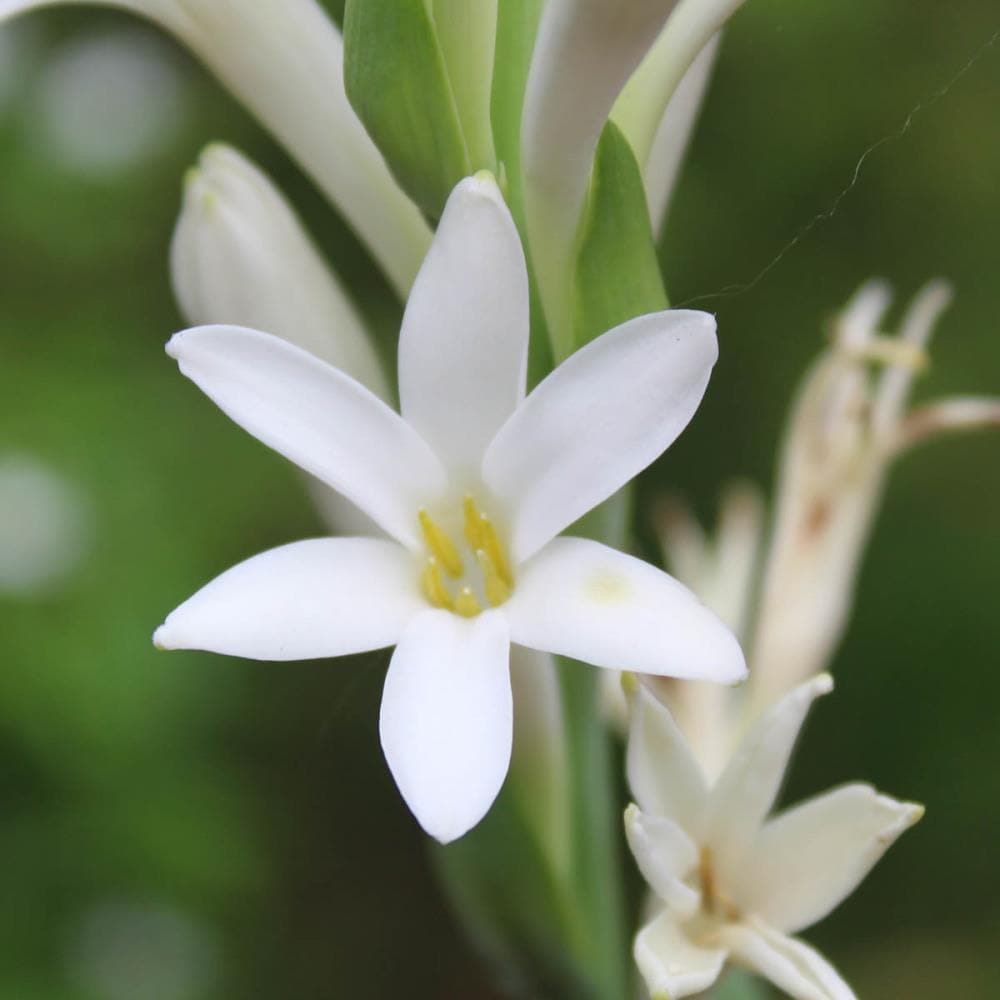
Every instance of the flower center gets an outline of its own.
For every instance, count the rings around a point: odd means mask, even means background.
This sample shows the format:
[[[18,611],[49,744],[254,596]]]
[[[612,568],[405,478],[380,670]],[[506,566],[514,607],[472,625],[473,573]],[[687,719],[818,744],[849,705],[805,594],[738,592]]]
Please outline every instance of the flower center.
[[[472,495],[465,495],[461,509],[462,537],[457,545],[444,527],[431,517],[426,508],[421,508],[418,514],[422,534],[429,554],[421,574],[421,589],[429,604],[468,617],[479,615],[485,604],[494,607],[503,604],[510,596],[513,580],[510,564],[493,522],[478,507]],[[469,576],[466,572],[467,561],[479,571]],[[449,583],[449,577],[457,586],[453,588]]]
[[[705,913],[731,921],[739,919],[740,913],[739,909],[733,901],[719,887],[712,851],[709,847],[703,846],[700,852],[698,870],[698,879],[701,885],[702,897],[702,908]]]

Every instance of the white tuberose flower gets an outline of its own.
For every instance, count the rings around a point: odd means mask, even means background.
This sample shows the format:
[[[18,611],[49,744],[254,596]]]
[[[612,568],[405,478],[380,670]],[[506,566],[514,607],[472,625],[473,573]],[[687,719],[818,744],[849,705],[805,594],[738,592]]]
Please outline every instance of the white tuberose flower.
[[[853,1000],[854,992],[820,954],[791,935],[822,919],[856,888],[889,846],[924,813],[922,807],[883,796],[866,784],[847,784],[768,819],[798,733],[813,699],[832,690],[832,680],[824,673],[803,684],[772,706],[747,734],[716,781],[710,785],[668,710],[643,686],[635,696],[628,750],[628,778],[637,803],[625,811],[626,833],[640,869],[665,908],[639,932],[634,947],[636,961],[654,999],[683,997],[710,988],[727,960],[747,966],[798,1000]]]
[[[394,539],[333,538],[296,542],[256,556],[221,575],[171,614],[154,638],[160,647],[204,649],[262,659],[285,660],[346,654],[395,645],[382,701],[380,728],[383,750],[401,793],[426,830],[443,842],[459,837],[485,814],[506,777],[511,747],[509,648],[511,642],[611,667],[731,682],[746,674],[736,639],[683,586],[650,565],[589,540],[554,536],[656,459],[688,423],[703,395],[717,351],[712,317],[678,310],[640,317],[611,331],[578,352],[524,399],[528,332],[528,285],[523,253],[512,219],[491,176],[463,180],[452,194],[407,306],[399,343],[401,416],[350,377],[278,337],[238,327],[211,325],[176,334],[167,347],[182,369],[231,417],[264,442],[345,495]]]

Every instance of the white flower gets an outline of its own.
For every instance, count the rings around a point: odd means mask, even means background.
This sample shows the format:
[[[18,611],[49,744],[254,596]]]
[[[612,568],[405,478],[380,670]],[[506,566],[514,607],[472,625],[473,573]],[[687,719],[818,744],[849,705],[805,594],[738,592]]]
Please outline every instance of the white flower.
[[[185,372],[236,422],[363,509],[394,540],[356,537],[302,541],[264,553],[226,572],[171,614],[154,639],[163,648],[197,648],[276,661],[331,656],[396,645],[386,680],[380,726],[383,751],[403,796],[425,829],[444,842],[474,826],[490,806],[507,772],[511,744],[510,643],[617,668],[733,682],[745,676],[744,660],[734,637],[686,589],[654,567],[595,542],[556,535],[658,457],[687,424],[703,395],[717,352],[713,318],[703,313],[676,311],[639,317],[600,337],[567,361],[524,399],[528,333],[528,283],[522,249],[512,220],[491,176],[463,180],[451,196],[405,311],[399,346],[401,417],[353,379],[282,339],[244,328],[212,325],[177,334],[167,347]]]
[[[850,987],[819,953],[791,935],[819,921],[854,890],[897,837],[922,816],[923,807],[882,796],[867,784],[847,784],[769,818],[796,738],[813,699],[833,689],[829,675],[818,675],[775,703],[746,735],[715,782],[709,782],[667,709],[643,686],[635,693],[627,759],[629,781],[637,803],[626,810],[626,832],[638,865],[664,908],[636,936],[634,956],[654,1000],[683,997],[710,988],[728,960],[748,967],[798,1000],[854,1000]]]
[[[937,401],[908,412],[907,404],[914,377],[926,364],[926,347],[936,322],[950,300],[950,288],[942,282],[932,282],[917,295],[902,322],[899,337],[878,332],[892,297],[886,284],[873,280],[859,290],[836,321],[834,341],[808,374],[791,415],[780,468],[773,533],[765,569],[753,653],[752,700],[757,710],[826,665],[846,625],[857,569],[893,459],[908,448],[939,433],[1000,424],[1000,398],[962,396]],[[884,366],[873,375],[872,365]]]
[[[360,314],[312,242],[286,200],[266,175],[233,148],[213,143],[186,176],[183,205],[171,245],[171,273],[176,299],[189,322],[199,325],[225,323],[255,327],[280,336],[350,374],[382,399],[390,399],[390,389]]]
[[[397,291],[406,295],[430,239],[429,228],[417,209],[396,184],[383,159],[348,102],[343,81],[343,45],[339,30],[314,0],[104,0],[108,4],[150,18],[189,46],[277,137],[312,176],[374,254]],[[42,7],[80,0],[0,0],[0,20]]]

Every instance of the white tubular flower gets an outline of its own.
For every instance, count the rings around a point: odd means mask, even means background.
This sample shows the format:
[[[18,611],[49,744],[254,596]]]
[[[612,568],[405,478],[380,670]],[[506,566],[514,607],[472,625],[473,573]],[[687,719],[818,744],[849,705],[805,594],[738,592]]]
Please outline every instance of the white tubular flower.
[[[315,0],[103,0],[106,4],[151,18],[190,47],[278,138],[316,181],[370,249],[399,293],[405,296],[430,241],[430,231],[419,212],[394,181],[382,157],[348,103],[343,81],[343,47],[339,31]],[[75,0],[0,0],[0,20],[29,10]]]
[[[459,837],[483,816],[503,783],[511,752],[510,643],[603,665],[733,683],[746,674],[742,654],[730,632],[680,584],[651,566],[595,542],[556,535],[642,470],[674,440],[697,409],[718,350],[711,316],[680,310],[638,317],[591,342],[524,397],[528,338],[528,279],[517,231],[492,177],[480,174],[455,188],[406,307],[399,345],[401,417],[350,377],[278,337],[236,326],[201,327],[176,335],[167,347],[184,372],[235,421],[364,510],[393,539],[349,538],[302,541],[263,553],[224,573],[171,614],[154,638],[158,645],[278,660],[333,656],[395,645],[383,696],[380,731],[386,759],[404,798],[426,830],[443,842]]]
[[[798,733],[813,699],[833,688],[830,677],[822,674],[798,687],[769,709],[744,738],[717,781],[709,782],[667,709],[641,685],[634,697],[627,761],[629,781],[638,805],[629,806],[625,818],[627,837],[640,869],[664,908],[638,934],[634,947],[635,960],[654,1000],[687,996],[710,988],[727,961],[746,966],[798,1000],[855,1000],[850,987],[821,955],[792,935],[822,919],[853,891],[892,843],[924,814],[921,806],[885,797],[866,784],[847,784],[769,818]]]
[[[227,323],[268,330],[341,369],[386,401],[390,399],[390,390],[360,314],[321,257],[284,197],[264,174],[237,151],[224,145],[211,145],[186,177],[182,210],[173,237],[170,258],[174,291],[183,312],[192,325]]]
[[[892,459],[907,447],[935,433],[1000,424],[1000,399],[966,397],[944,400],[906,413],[906,404],[914,375],[926,365],[925,349],[936,321],[950,300],[950,289],[942,282],[931,283],[914,299],[897,338],[877,332],[891,298],[886,285],[871,281],[856,294],[837,321],[834,342],[806,378],[789,423],[780,472],[773,535],[766,566],[753,655],[752,703],[756,712],[811,673],[825,666],[841,636],[849,612],[857,569]],[[874,362],[885,368],[876,378],[868,371]]]
[[[657,37],[677,0],[551,0],[544,6],[526,89],[522,121],[522,160],[527,221],[533,262],[539,277],[548,321],[558,337],[567,326],[569,255],[578,224],[597,143],[617,97]]]
[[[266,175],[233,148],[216,143],[208,148],[186,178],[183,205],[171,246],[171,272],[176,299],[189,322],[198,325],[228,323],[268,330],[344,371],[386,402],[391,400],[391,390],[359,313],[315,247],[288,203]],[[335,534],[378,534],[375,524],[341,496],[310,477],[309,490],[326,523]]]
[[[642,67],[622,94],[611,115],[621,128],[632,145],[643,172],[645,190],[654,234],[658,236],[662,230],[671,198],[689,141],[706,93],[718,50],[720,35],[715,35],[688,69],[670,98],[651,137],[643,144],[641,137],[632,134],[632,121],[625,109],[629,106],[633,83],[641,83],[643,79]],[[657,52],[655,47],[646,60],[651,60]]]

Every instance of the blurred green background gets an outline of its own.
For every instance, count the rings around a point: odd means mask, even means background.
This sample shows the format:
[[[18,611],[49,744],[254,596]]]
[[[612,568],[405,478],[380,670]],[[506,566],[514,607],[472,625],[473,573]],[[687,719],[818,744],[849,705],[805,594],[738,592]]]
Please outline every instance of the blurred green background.
[[[0,574],[0,998],[14,1000],[158,1000],[493,997],[489,973],[476,962],[435,886],[420,833],[398,799],[379,752],[375,721],[386,657],[276,665],[152,649],[149,635],[168,610],[217,572],[254,552],[323,530],[292,468],[224,419],[163,354],[162,343],[182,324],[170,294],[165,260],[183,173],[207,141],[221,138],[247,151],[280,182],[388,342],[400,311],[349,234],[285,155],[199,66],[158,32],[123,14],[57,9],[0,29],[0,549],[9,561]],[[662,257],[675,304],[700,296],[719,319],[723,356],[705,404],[687,433],[643,481],[643,497],[669,483],[711,518],[719,486],[736,474],[770,484],[787,401],[837,307],[870,275],[890,278],[904,302],[928,277],[946,275],[958,289],[919,393],[1000,392],[1000,11],[988,0],[844,0],[834,3],[752,0],[732,22],[666,231]],[[862,997],[1000,997],[1000,728],[996,723],[1000,698],[1000,435],[984,433],[926,447],[897,466],[862,573],[855,620],[834,666],[840,690],[818,709],[795,764],[790,799],[857,777],[929,805],[927,819],[895,847],[857,894],[806,937],[827,951]],[[720,289],[747,283],[839,198],[864,150],[890,136],[865,161],[854,188],[751,288],[719,297]]]

